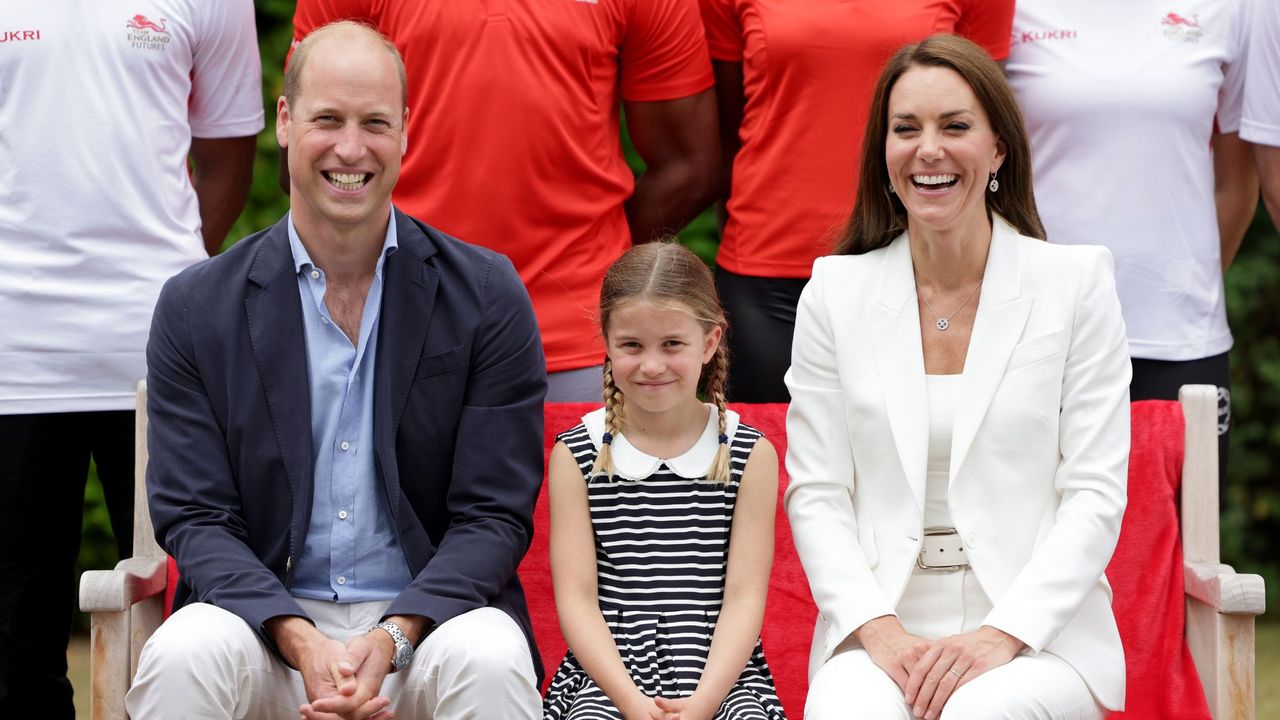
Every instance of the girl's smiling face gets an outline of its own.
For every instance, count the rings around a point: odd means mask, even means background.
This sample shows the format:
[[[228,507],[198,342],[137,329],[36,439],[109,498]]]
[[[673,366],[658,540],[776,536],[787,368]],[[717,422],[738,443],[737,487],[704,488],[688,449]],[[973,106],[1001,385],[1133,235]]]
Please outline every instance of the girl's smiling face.
[[[627,406],[651,413],[660,413],[690,402],[696,403],[700,376],[704,365],[711,360],[721,340],[723,329],[717,325],[707,331],[694,315],[692,309],[682,303],[661,303],[639,300],[620,305],[611,312],[605,335],[607,353],[611,362],[615,385],[624,395]]]
[[[902,75],[893,87],[888,101],[889,129],[885,145],[885,156],[890,181],[907,212],[909,230],[924,227],[937,232],[987,225],[986,194],[990,177],[1002,164],[1005,154],[1004,145],[995,134],[987,115],[970,86],[956,71],[943,67],[913,67]]]

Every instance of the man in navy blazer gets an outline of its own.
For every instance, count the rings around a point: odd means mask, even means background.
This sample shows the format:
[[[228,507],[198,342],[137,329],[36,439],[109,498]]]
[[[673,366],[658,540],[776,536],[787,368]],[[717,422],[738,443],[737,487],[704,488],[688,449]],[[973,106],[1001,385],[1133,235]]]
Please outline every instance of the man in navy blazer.
[[[290,150],[292,211],[283,221],[169,280],[157,304],[148,349],[149,499],[158,541],[176,558],[181,573],[176,612],[146,645],[128,702],[131,717],[247,717],[378,718],[393,710],[402,717],[537,717],[540,668],[516,568],[532,537],[532,512],[542,478],[542,408],[546,374],[538,330],[527,294],[506,257],[453,239],[393,209],[390,199],[407,142],[404,68],[394,47],[369,27],[339,22],[316,31],[296,48],[277,110],[277,139]]]

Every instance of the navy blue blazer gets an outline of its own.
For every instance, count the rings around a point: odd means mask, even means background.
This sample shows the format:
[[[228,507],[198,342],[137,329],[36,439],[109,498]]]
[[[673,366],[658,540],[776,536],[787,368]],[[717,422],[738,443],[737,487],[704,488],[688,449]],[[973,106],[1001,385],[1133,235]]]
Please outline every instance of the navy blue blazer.
[[[532,513],[543,476],[543,403],[546,387],[545,360],[530,299],[506,257],[459,241],[395,210],[399,249],[386,259],[373,400],[375,463],[413,580],[391,604],[386,614],[423,615],[439,623],[485,605],[505,610],[524,630],[540,678],[541,667],[516,569],[533,536]],[[262,623],[280,615],[307,616],[289,592],[312,508],[313,472],[310,401],[299,289],[284,220],[246,239],[221,255],[193,266],[166,282],[158,301],[147,348],[149,430],[148,495],[157,541],[176,559],[182,574],[174,605],[205,601],[237,614],[271,646]]]

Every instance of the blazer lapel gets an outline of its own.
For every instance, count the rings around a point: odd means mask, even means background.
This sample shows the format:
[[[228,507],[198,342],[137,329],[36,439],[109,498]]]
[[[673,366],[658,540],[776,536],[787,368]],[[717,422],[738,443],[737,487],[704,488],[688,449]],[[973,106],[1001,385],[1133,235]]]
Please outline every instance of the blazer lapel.
[[[393,210],[393,219],[397,224],[397,250],[388,257],[384,265],[384,281],[377,354],[375,361],[374,436],[377,463],[385,484],[393,515],[398,518],[400,494],[395,449],[395,438],[424,347],[428,328],[431,320],[439,277],[425,261],[436,252],[435,246],[418,225],[398,210]]]
[[[251,289],[244,303],[251,345],[269,412],[276,430],[276,439],[295,498],[293,527],[301,528],[311,508],[313,460],[308,372],[300,295],[288,237],[287,220],[280,220],[260,241],[247,279],[258,288],[256,292]]]
[[[1033,302],[1031,297],[1020,293],[1020,270],[1018,262],[1018,234],[1002,218],[993,215],[993,233],[978,306],[955,417],[951,451],[950,480],[954,483],[977,431],[1003,378],[1004,370],[1026,323]]]
[[[928,404],[920,326],[912,264],[907,238],[905,234],[891,244],[885,256],[879,286],[871,298],[868,310],[871,342],[890,426],[901,465],[919,510],[924,508],[925,476],[927,462]]]

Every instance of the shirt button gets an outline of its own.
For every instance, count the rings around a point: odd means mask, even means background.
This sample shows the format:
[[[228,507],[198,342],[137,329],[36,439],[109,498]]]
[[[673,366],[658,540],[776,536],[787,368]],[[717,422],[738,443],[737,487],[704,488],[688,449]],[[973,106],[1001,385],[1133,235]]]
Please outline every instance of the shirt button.
[[[322,316],[322,323],[325,324],[329,324],[330,322],[329,318],[325,316]]]
[[[966,536],[965,540],[967,546],[971,548],[975,547],[977,537],[975,532],[969,532]]]
[[[343,519],[344,521],[348,516],[348,512],[345,510],[340,510],[338,514],[339,519]]]
[[[344,585],[346,584],[346,580],[345,576],[337,576],[337,581],[339,585]]]
[[[343,441],[340,445],[341,451],[345,451],[349,450],[350,446],[349,442]]]
[[[318,270],[315,270],[311,271],[310,275],[313,279],[317,279],[321,276]]]

